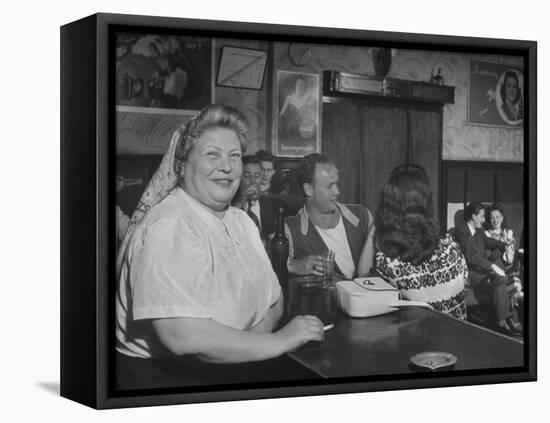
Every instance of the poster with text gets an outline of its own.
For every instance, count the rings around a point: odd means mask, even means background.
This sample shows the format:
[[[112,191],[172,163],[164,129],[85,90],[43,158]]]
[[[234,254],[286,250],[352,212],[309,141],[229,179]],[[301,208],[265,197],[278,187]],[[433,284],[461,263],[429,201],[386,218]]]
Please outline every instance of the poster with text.
[[[523,128],[524,104],[524,82],[522,69],[516,67],[500,64],[481,62],[472,60],[470,63],[469,76],[468,115],[468,123],[478,125],[514,127],[519,129]]]
[[[277,71],[276,85],[277,104],[275,121],[276,125],[275,154],[280,157],[302,157],[312,153],[321,153],[321,147],[320,126],[319,75],[286,71]]]

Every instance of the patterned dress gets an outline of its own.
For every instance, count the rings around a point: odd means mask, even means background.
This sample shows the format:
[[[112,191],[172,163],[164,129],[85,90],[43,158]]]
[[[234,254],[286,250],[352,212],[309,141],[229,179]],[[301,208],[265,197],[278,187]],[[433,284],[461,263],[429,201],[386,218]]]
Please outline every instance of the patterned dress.
[[[440,239],[439,243],[430,258],[416,266],[410,263],[388,257],[381,251],[377,252],[375,261],[376,271],[379,275],[399,290],[403,299],[417,301],[422,301],[429,304],[436,310],[453,316],[460,319],[466,319],[466,307],[464,301],[464,288],[468,278],[467,264],[459,246],[453,240],[449,234],[444,238]]]

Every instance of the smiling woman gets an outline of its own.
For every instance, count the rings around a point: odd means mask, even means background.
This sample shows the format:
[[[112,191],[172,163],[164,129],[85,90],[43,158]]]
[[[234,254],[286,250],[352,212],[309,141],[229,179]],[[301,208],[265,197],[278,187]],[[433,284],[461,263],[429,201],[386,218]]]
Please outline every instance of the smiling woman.
[[[501,101],[499,105],[499,112],[503,118],[511,123],[519,121],[523,118],[522,101],[522,95],[517,72],[508,69],[500,79],[502,82],[500,86],[500,97]]]
[[[263,370],[235,372],[229,364],[268,360],[298,347],[311,340],[321,341],[324,337],[321,321],[311,316],[299,316],[277,332],[273,334],[283,310],[281,290],[254,223],[242,210],[230,207],[230,203],[239,185],[242,173],[241,155],[246,146],[247,129],[244,117],[235,109],[213,104],[206,108],[175,134],[158,170],[144,194],[132,219],[117,260],[118,283],[116,308],[117,368],[117,389],[128,389],[239,382],[239,375],[249,381],[281,378],[280,368],[275,374]],[[222,368],[206,363],[222,363]],[[303,372],[293,376],[303,378]]]
[[[183,170],[181,174],[181,185],[184,191],[212,210],[219,217],[223,217],[224,212],[234,195],[239,184],[242,172],[241,147],[237,134],[233,130],[222,128],[216,128],[205,131],[196,145],[191,154],[187,165],[183,165]]]

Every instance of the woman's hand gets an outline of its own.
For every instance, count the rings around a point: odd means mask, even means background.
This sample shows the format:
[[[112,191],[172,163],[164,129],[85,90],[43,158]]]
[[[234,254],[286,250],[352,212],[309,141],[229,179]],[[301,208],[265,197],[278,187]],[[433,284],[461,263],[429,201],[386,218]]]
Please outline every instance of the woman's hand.
[[[309,275],[311,274],[319,276],[323,276],[323,263],[321,255],[312,255],[299,259],[292,259],[290,262],[289,270],[293,273],[300,275]]]
[[[511,241],[510,243],[506,245],[505,251],[503,254],[503,259],[504,263],[508,264],[512,264],[514,260],[514,252],[515,254],[514,245]]]
[[[499,276],[504,277],[506,276],[505,272],[500,267],[495,264],[492,264],[491,266],[491,270],[496,274]]]
[[[278,331],[275,335],[282,339],[285,345],[285,352],[293,351],[299,348],[309,341],[324,341],[324,335],[323,324],[317,317],[310,315],[300,315],[291,320],[288,324]]]

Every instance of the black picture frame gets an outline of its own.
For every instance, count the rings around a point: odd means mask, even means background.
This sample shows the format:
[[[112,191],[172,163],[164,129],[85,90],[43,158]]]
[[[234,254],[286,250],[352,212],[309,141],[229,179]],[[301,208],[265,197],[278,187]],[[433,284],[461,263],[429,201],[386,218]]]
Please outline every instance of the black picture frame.
[[[537,376],[536,267],[536,176],[537,44],[531,41],[492,39],[320,28],[112,14],[96,14],[61,27],[61,350],[61,395],[97,409],[139,406],[174,404],[312,395],[528,381],[535,381]],[[378,377],[336,378],[313,383],[281,383],[233,386],[229,389],[212,386],[205,389],[186,388],[155,391],[134,391],[126,395],[112,390],[114,333],[113,326],[113,275],[115,251],[111,241],[115,231],[114,206],[114,143],[108,142],[113,133],[113,115],[108,112],[115,103],[115,91],[109,83],[109,75],[113,75],[114,61],[109,55],[110,38],[114,31],[130,30],[137,31],[141,28],[158,33],[185,31],[208,37],[251,39],[308,43],[363,45],[410,49],[518,55],[524,58],[524,116],[525,244],[530,252],[526,257],[525,270],[530,282],[525,292],[527,300],[526,327],[524,338],[524,365],[518,368],[490,369],[469,372],[434,374],[382,375]]]
[[[216,79],[216,85],[219,86],[258,90],[262,90],[267,64],[267,60],[268,52],[264,50],[239,47],[228,45],[224,45],[221,49],[220,57]],[[239,58],[239,56],[244,56],[244,58]],[[233,59],[230,58],[233,54]],[[239,78],[244,76],[241,80]]]

